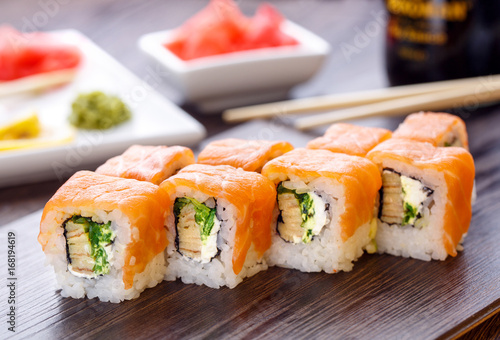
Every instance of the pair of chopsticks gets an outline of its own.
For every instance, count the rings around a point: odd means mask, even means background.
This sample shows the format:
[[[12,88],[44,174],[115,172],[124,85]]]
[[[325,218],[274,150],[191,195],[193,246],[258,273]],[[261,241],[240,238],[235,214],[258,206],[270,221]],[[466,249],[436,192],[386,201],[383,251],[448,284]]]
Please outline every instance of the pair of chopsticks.
[[[382,116],[394,116],[407,114],[416,111],[434,111],[458,107],[476,107],[480,104],[489,103],[500,101],[500,75],[478,77],[395,87],[353,93],[329,95],[309,98],[291,100],[226,110],[223,114],[223,119],[228,122],[238,122],[253,119],[301,113],[310,113],[327,110],[338,110],[299,118],[293,124],[300,130],[308,129],[345,120]]]

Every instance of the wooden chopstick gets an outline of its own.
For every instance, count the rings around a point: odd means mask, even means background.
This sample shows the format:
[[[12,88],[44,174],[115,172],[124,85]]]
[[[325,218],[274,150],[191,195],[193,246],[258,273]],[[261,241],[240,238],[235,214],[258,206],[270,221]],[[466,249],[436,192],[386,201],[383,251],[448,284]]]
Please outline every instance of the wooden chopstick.
[[[371,117],[376,116],[390,116],[403,115],[417,111],[431,111],[440,110],[457,107],[462,107],[473,106],[485,103],[500,101],[500,82],[496,81],[486,83],[466,86],[466,87],[447,90],[402,98],[371,104],[331,112],[297,119],[293,125],[298,129],[303,130],[312,128],[345,120]]]
[[[290,100],[266,104],[256,105],[226,110],[221,117],[227,122],[239,122],[252,119],[271,117],[277,115],[303,113],[313,113],[317,111],[331,110],[379,102],[412,96],[426,94],[453,89],[457,89],[468,86],[478,86],[484,83],[500,82],[500,75],[493,75],[495,76],[469,78],[436,82],[402,86],[351,93],[329,95],[307,98]]]
[[[73,69],[69,70],[64,70],[56,71],[34,75],[6,82],[0,82],[0,97],[5,96],[10,96],[23,93],[40,91],[44,89],[61,85],[71,82],[75,78],[76,70]]]

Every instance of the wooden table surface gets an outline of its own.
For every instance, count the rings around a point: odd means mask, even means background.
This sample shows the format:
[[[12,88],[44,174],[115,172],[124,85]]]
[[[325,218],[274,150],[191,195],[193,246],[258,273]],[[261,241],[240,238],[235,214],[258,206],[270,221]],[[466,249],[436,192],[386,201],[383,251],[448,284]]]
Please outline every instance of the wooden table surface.
[[[147,1],[89,0],[76,2],[68,1],[16,1],[0,0],[0,23],[8,23],[20,29],[35,29],[47,30],[74,28],[82,32],[140,77],[145,78],[150,70],[147,58],[140,53],[136,46],[137,39],[142,34],[177,26],[203,6],[206,1]],[[323,37],[332,45],[332,51],[322,71],[311,81],[294,89],[291,97],[301,97],[382,87],[387,85],[384,67],[383,49],[385,33],[383,23],[383,2],[366,0],[354,2],[346,0],[341,1],[283,0],[274,3],[285,16]],[[500,108],[459,110],[467,123],[471,141],[471,149],[476,161],[479,194],[486,198],[482,202],[495,202],[497,208],[500,200],[500,142],[498,138],[498,127],[500,123]],[[35,184],[0,189],[0,226],[16,221],[22,217],[41,208],[62,183],[56,180]],[[481,317],[460,335],[462,339],[500,338],[500,314],[491,316],[486,321]],[[381,30],[360,47],[359,52],[346,56],[339,47],[342,43],[353,44],[357,34],[370,22],[378,24]],[[185,104],[184,108],[206,126],[209,137],[234,127],[223,123],[219,116],[203,116],[193,107]],[[499,229],[498,220],[488,220],[494,211],[495,205],[475,207],[475,218],[483,223],[491,223],[491,227]],[[181,104],[180,96],[165,82],[158,83],[155,89],[168,98]],[[246,14],[252,14],[259,1],[247,0],[237,2]],[[373,124],[394,128],[400,119],[373,120]],[[292,142],[307,135],[291,133],[290,137]],[[500,301],[496,301],[496,309],[500,308]],[[321,131],[313,131],[310,135],[316,135]],[[448,336],[459,336],[455,333]]]

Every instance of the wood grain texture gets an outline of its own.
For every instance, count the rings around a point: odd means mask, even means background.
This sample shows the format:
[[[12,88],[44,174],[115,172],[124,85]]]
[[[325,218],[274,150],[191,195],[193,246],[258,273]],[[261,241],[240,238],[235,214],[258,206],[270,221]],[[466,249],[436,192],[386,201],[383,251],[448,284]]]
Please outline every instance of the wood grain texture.
[[[242,338],[336,338],[341,339],[386,338],[403,339],[454,338],[459,336],[463,339],[500,338],[500,267],[499,258],[500,224],[496,215],[500,208],[500,144],[498,132],[500,109],[475,109],[474,103],[456,103],[472,107],[455,111],[466,119],[477,170],[478,198],[464,252],[443,262],[426,262],[380,255],[364,256],[356,264],[352,272],[333,275],[303,273],[274,267],[245,281],[235,289],[218,290],[175,282],[164,282],[155,288],[146,290],[138,299],[117,305],[84,299],[63,299],[53,288],[54,277],[51,269],[43,266],[43,255],[37,241],[39,214],[19,218],[41,208],[61,183],[57,181],[0,189],[0,253],[6,253],[6,235],[9,230],[16,232],[18,251],[18,327],[15,337],[25,339],[90,338]],[[358,29],[363,30],[367,22],[376,21],[384,2],[377,0],[356,1],[282,0],[273,2],[288,18],[320,35],[332,44],[332,52],[321,72],[309,82],[293,90],[292,97],[300,97],[378,88],[387,84],[383,64],[384,28],[356,54],[347,57],[339,48],[342,43],[353,44]],[[144,80],[148,80],[155,68],[136,48],[136,40],[141,34],[177,26],[204,5],[203,0],[165,1],[158,0],[146,1],[89,0],[77,2],[67,2],[39,28],[46,30],[72,28],[80,30]],[[277,119],[270,122],[252,122],[232,130],[217,116],[202,116],[190,104],[182,106],[206,126],[210,137],[224,131],[223,137],[245,137],[289,140],[296,146],[303,146],[310,139],[322,133],[324,129],[301,133],[289,129],[290,121]],[[12,1],[0,0],[0,23],[9,23],[20,29],[43,9],[38,0]],[[6,288],[3,280],[0,290],[0,339],[10,337],[5,328]],[[395,129],[400,119],[368,119],[354,123]],[[180,104],[178,95],[164,79],[154,86],[159,92]],[[238,1],[246,14],[253,13],[259,0]],[[4,277],[6,261],[0,259],[0,271]]]
[[[476,159],[478,197],[464,251],[455,258],[450,258],[443,262],[427,262],[384,255],[365,255],[356,264],[352,272],[332,275],[320,273],[304,273],[274,267],[245,281],[233,290],[227,289],[214,290],[203,286],[185,285],[179,282],[164,282],[155,288],[146,290],[138,299],[118,304],[101,303],[95,300],[62,298],[52,287],[53,275],[51,268],[43,268],[43,254],[36,240],[40,214],[36,213],[0,229],[3,245],[8,230],[15,230],[18,239],[19,325],[17,337],[29,338],[34,334],[43,338],[62,337],[77,338],[87,336],[94,338],[112,337],[137,338],[161,337],[168,334],[168,338],[271,338],[280,337],[301,338],[310,337],[347,339],[377,338],[411,339],[452,338],[500,309],[500,247],[499,226],[495,218],[500,206],[500,142],[483,126],[500,124],[500,109],[475,115],[467,120],[471,142],[471,149]],[[234,133],[240,136],[251,135],[271,126],[269,122],[253,122],[239,127]],[[301,140],[284,126],[276,137],[287,135],[296,146],[302,146],[308,136]],[[2,289],[0,301],[6,301],[6,290]],[[0,272],[7,272],[3,262]]]

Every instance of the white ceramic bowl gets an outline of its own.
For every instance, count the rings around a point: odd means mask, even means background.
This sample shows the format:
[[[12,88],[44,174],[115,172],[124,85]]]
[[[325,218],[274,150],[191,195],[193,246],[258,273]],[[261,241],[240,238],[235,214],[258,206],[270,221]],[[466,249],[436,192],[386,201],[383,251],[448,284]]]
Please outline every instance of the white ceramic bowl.
[[[183,61],[163,46],[173,35],[173,30],[150,33],[142,36],[139,40],[140,49],[153,58],[168,70],[168,79],[175,87],[179,89],[187,101],[195,103],[203,112],[213,112],[226,108],[256,103],[283,99],[292,87],[309,79],[319,70],[330,49],[326,41],[309,31],[289,21],[285,21],[281,26],[284,32],[298,40],[299,44],[294,46],[285,46],[250,50],[200,58],[187,61]]]

